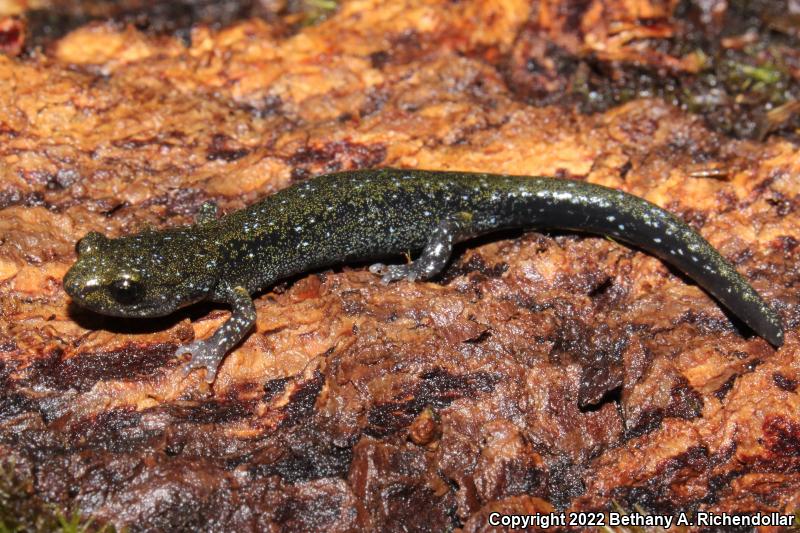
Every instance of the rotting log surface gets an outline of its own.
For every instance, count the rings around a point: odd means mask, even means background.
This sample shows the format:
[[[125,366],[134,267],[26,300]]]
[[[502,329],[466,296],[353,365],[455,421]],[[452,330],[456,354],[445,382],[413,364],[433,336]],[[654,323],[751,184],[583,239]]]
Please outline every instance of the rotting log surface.
[[[232,21],[217,30],[200,25],[179,35],[146,31],[120,23],[90,23],[15,58],[0,56],[0,449],[32,500],[77,510],[84,517],[132,530],[360,530],[485,531],[488,512],[639,509],[652,513],[704,510],[794,512],[800,505],[800,265],[800,161],[791,134],[758,140],[735,140],[728,130],[663,99],[634,98],[591,114],[556,98],[541,102],[542,90],[555,96],[569,85],[551,51],[692,73],[693,60],[640,46],[675,36],[677,2],[444,2],[343,2],[328,20],[305,28],[278,15]],[[448,271],[435,282],[382,285],[359,264],[310,274],[280,285],[257,298],[258,328],[225,361],[211,390],[197,371],[184,380],[174,347],[208,334],[226,318],[226,310],[200,306],[165,319],[132,321],[105,318],[71,307],[59,280],[74,259],[74,243],[90,229],[116,236],[141,229],[189,223],[204,200],[216,199],[225,211],[235,210],[292,183],[326,172],[377,165],[576,177],[638,194],[680,215],[716,246],[778,311],[786,324],[786,345],[777,352],[734,322],[705,293],[652,257],[602,238],[565,233],[512,232],[464,245]],[[638,19],[621,5],[638,5]]]

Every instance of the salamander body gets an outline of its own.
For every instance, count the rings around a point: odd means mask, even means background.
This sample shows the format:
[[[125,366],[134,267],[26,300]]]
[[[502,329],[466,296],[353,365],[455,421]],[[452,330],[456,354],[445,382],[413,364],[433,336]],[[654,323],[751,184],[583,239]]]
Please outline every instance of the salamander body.
[[[110,239],[93,231],[77,243],[78,259],[64,277],[65,291],[80,305],[103,314],[126,317],[156,317],[205,299],[230,305],[233,315],[210,337],[178,348],[176,354],[188,352],[193,356],[184,371],[205,366],[207,381],[212,382],[222,358],[243,338],[256,321],[255,309],[250,295],[292,275],[337,264],[395,256],[410,250],[422,253],[409,265],[373,265],[369,270],[382,276],[382,281],[426,279],[436,275],[447,265],[454,243],[501,229],[535,227],[576,230],[605,235],[644,249],[687,274],[752,329],[776,347],[784,342],[780,319],[747,282],[707,241],[669,212],[631,194],[579,181],[551,178],[418,170],[380,169],[328,174],[285,189],[247,208],[218,218],[213,204],[205,204],[195,225]]]

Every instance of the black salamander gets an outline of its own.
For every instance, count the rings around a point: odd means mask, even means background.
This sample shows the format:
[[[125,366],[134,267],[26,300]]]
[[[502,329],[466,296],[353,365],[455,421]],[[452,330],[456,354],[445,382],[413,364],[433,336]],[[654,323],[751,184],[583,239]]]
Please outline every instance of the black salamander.
[[[537,227],[576,230],[608,236],[648,251],[688,275],[753,330],[777,348],[784,342],[781,320],[748,283],[707,241],[672,214],[645,200],[623,192],[585,182],[562,179],[459,172],[383,169],[332,173],[287,188],[247,208],[217,219],[215,205],[205,203],[195,225],[142,233],[111,239],[93,231],[78,242],[78,260],[63,278],[66,292],[80,305],[102,314],[124,317],[157,317],[205,299],[230,305],[233,315],[210,337],[178,348],[176,354],[191,353],[185,372],[200,367],[207,368],[206,380],[212,383],[221,360],[253,327],[257,315],[250,295],[292,275],[350,261],[372,260],[418,250],[421,255],[410,264],[386,266],[376,262],[369,271],[381,275],[383,282],[432,278],[446,266],[455,243],[500,229]]]

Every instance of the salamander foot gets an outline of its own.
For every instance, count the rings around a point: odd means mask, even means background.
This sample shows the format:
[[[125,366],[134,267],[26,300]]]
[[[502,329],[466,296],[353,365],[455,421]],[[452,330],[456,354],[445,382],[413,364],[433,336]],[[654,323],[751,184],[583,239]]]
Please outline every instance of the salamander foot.
[[[381,263],[375,263],[369,267],[369,271],[374,274],[381,276],[381,283],[385,284],[404,279],[409,281],[413,281],[422,277],[422,273],[418,272],[416,261],[406,265],[385,265]]]
[[[404,279],[411,281],[419,279],[429,279],[440,273],[448,263],[451,255],[454,243],[462,232],[460,223],[457,218],[443,220],[434,230],[428,242],[419,257],[407,265],[385,265],[381,263],[372,264],[369,268],[371,273],[381,275],[381,283],[387,284],[393,281]]]
[[[220,363],[225,354],[224,352],[220,353],[218,345],[204,340],[195,340],[187,345],[178,347],[175,351],[175,355],[179,356],[187,352],[191,354],[191,359],[183,366],[183,376],[187,377],[194,369],[201,368],[206,368],[206,382],[211,383],[215,380],[216,374]]]
[[[231,316],[222,326],[218,328],[210,338],[203,340],[196,340],[185,346],[180,346],[174,354],[179,355],[188,352],[193,356],[184,369],[184,376],[188,375],[193,369],[203,367],[207,369],[206,380],[209,384],[214,381],[219,366],[222,360],[231,349],[242,340],[248,331],[253,328],[256,320],[256,311],[252,300],[247,290],[240,286],[228,290],[227,298],[232,310]]]

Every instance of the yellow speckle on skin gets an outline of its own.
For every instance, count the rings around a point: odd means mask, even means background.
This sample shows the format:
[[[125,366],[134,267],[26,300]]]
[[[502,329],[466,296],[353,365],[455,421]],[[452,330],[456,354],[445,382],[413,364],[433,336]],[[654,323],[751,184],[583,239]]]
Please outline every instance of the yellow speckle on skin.
[[[330,308],[319,304],[327,289],[317,276],[298,281],[282,299],[302,306],[302,313],[280,311],[278,306],[262,304],[260,321],[248,295],[272,285],[278,280],[347,259],[369,258],[377,252],[395,256],[406,250],[421,250],[427,241],[441,251],[443,244],[429,234],[437,222],[459,215],[466,234],[541,223],[542,218],[556,213],[556,228],[575,228],[615,236],[629,227],[641,227],[630,239],[641,244],[658,243],[657,250],[678,268],[684,268],[712,293],[735,294],[728,306],[774,345],[783,342],[778,318],[739,274],[692,229],[669,213],[634,196],[581,181],[564,179],[384,168],[329,174],[288,187],[241,211],[227,215],[214,222],[178,230],[146,231],[134,236],[105,240],[95,253],[82,253],[70,272],[69,293],[104,312],[131,313],[113,290],[71,291],[77,281],[96,288],[98,274],[112,280],[131,265],[150,261],[151,267],[134,272],[146,283],[170,288],[169,292],[143,291],[150,304],[141,308],[152,316],[205,297],[230,302],[234,312],[228,329],[209,345],[208,337],[218,330],[225,315],[219,313],[193,323],[195,346],[216,350],[212,370],[254,324],[256,332],[221,366],[223,381],[230,379],[229,368],[246,369],[242,377],[249,379],[279,365],[283,376],[303,371],[311,360],[330,350],[330,332],[320,327],[330,315]],[[526,279],[551,285],[562,277],[568,257],[564,253],[544,261],[534,260],[522,265]],[[38,293],[45,284],[59,288],[58,279],[23,269],[15,278],[18,291]],[[232,295],[196,292],[213,286],[236,287],[236,300],[224,300]],[[694,249],[703,260],[702,271],[687,265],[683,250]],[[183,263],[172,258],[205,256],[220,260]],[[261,176],[253,175],[254,184],[261,184]],[[224,188],[224,180],[213,181]]]

